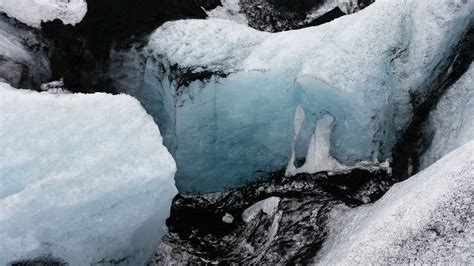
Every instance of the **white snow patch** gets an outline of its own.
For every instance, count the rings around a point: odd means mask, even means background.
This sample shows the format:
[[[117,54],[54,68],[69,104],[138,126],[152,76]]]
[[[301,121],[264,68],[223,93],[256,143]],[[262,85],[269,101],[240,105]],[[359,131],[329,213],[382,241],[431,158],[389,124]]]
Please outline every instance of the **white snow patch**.
[[[258,202],[247,208],[242,214],[242,219],[247,223],[254,219],[256,216],[262,212],[270,216],[273,216],[276,212],[278,210],[278,206],[281,199],[278,197],[271,197],[264,200]]]
[[[240,11],[239,0],[222,0],[222,6],[219,6],[212,10],[206,12],[209,18],[217,18],[230,20],[240,24],[248,25],[248,21],[245,15],[246,14],[240,13]]]
[[[130,264],[144,264],[151,256],[165,230],[165,220],[168,216],[172,199],[177,192],[174,182],[176,168],[174,160],[163,145],[159,130],[151,118],[134,98],[125,95],[89,94],[75,94],[59,95],[14,89],[5,83],[0,83],[0,261],[0,265],[7,265],[13,260],[33,258],[48,255],[64,260],[72,265],[96,264],[102,261],[119,260],[125,257]]]
[[[440,263],[471,264],[474,260],[474,222],[473,217],[474,195],[474,140],[457,149],[450,153],[423,171],[403,182],[396,184],[379,200],[373,204],[352,209],[342,206],[332,211],[329,235],[316,261],[320,265],[337,265],[401,263]]]
[[[60,19],[65,24],[71,24],[73,25],[79,23],[85,15],[87,11],[87,4],[85,0],[0,0],[0,12],[4,12],[9,16],[14,18],[30,26],[39,28],[42,22],[51,21],[55,19]]]

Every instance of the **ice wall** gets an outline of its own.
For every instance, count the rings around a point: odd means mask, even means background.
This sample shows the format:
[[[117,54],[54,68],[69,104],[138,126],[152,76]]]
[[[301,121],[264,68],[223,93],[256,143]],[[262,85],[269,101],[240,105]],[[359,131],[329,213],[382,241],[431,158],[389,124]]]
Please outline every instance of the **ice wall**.
[[[9,83],[16,87],[32,89],[39,87],[41,83],[48,81],[51,75],[50,64],[48,56],[47,42],[39,36],[39,32],[16,22],[0,14],[0,79]]]
[[[326,241],[316,260],[316,264],[324,265],[397,264],[435,264],[439,263],[462,264],[469,264],[473,262],[474,256],[474,225],[472,221],[472,213],[474,185],[474,141],[471,141],[447,155],[423,171],[403,182],[395,185],[378,201],[373,204],[351,209],[345,206],[333,210],[331,215],[330,232]]]
[[[376,163],[391,158],[392,147],[410,122],[413,108],[430,94],[437,77],[448,69],[457,45],[473,21],[474,2],[454,0],[433,2],[427,1],[396,1],[380,0],[358,13],[346,16],[320,26],[272,34],[251,29],[243,25],[220,19],[198,20],[184,20],[166,23],[151,36],[144,58],[136,67],[144,66],[142,76],[128,81],[133,90],[122,87],[124,91],[137,97],[160,124],[166,143],[177,160],[178,168],[176,179],[178,188],[185,192],[204,192],[220,190],[238,185],[262,176],[267,172],[286,168],[292,153],[294,116],[298,105],[302,107],[306,115],[295,142],[295,162],[304,160],[318,120],[328,115],[334,118],[330,135],[329,155],[343,165],[352,165],[365,161]],[[327,169],[323,165],[311,169]],[[145,84],[139,89],[134,88],[140,83]]]
[[[137,101],[129,96],[100,94],[53,94],[14,89],[5,83],[0,83],[0,265],[8,265],[9,262],[47,256],[60,259],[72,265],[88,265],[120,263],[130,265],[144,265],[152,255],[165,230],[165,220],[168,216],[172,198],[177,192],[173,178],[176,170],[175,162],[164,146],[157,126]]]
[[[435,132],[429,148],[421,157],[421,169],[427,167],[446,154],[469,141],[474,140],[474,63],[469,68],[457,82],[450,87],[430,114],[427,121],[426,126]]]

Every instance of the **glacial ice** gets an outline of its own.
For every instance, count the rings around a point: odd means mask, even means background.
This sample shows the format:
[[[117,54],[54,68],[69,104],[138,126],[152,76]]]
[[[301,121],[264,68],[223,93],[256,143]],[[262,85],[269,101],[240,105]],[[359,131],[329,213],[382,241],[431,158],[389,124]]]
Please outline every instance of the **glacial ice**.
[[[118,261],[130,265],[144,265],[152,255],[161,237],[165,232],[165,220],[169,215],[171,201],[177,192],[173,179],[176,169],[175,162],[164,146],[157,126],[136,100],[129,96],[123,95],[91,94],[55,94],[14,89],[4,82],[0,84],[0,265],[8,265],[11,261],[24,260],[46,256],[60,259],[72,265],[112,264]]]
[[[36,31],[24,26],[13,23],[11,19],[4,16],[0,15],[0,79],[9,83],[15,87],[21,87],[31,89],[38,87],[43,82],[49,79],[51,75],[50,65],[47,51],[45,48],[45,42]]]
[[[266,215],[273,216],[276,212],[278,209],[278,205],[281,199],[282,198],[276,197],[274,196],[260,201],[254,204],[243,211],[242,216],[242,220],[247,223],[252,220],[258,215],[262,212],[266,214]]]
[[[392,148],[410,122],[413,109],[412,95],[418,95],[417,103],[424,100],[431,92],[436,77],[447,70],[457,45],[473,21],[474,2],[457,0],[439,1],[435,5],[430,1],[398,1],[380,0],[361,11],[319,26],[299,30],[276,33],[259,32],[244,25],[221,19],[183,20],[166,23],[152,34],[146,51],[143,73],[126,74],[127,80],[119,81],[121,90],[138,98],[157,121],[163,133],[164,141],[176,159],[178,167],[176,178],[178,188],[184,192],[209,192],[237,186],[263,176],[268,172],[284,169],[291,158],[293,141],[295,142],[295,162],[305,158],[318,121],[327,115],[334,119],[330,134],[329,156],[342,165],[350,166],[362,162],[376,163],[390,159]],[[294,115],[299,105],[306,114],[298,136],[294,141]],[[321,165],[312,169],[329,169],[333,167]],[[116,73],[117,80],[125,75]],[[127,63],[119,63],[116,70]]]
[[[87,4],[85,0],[0,0],[0,12],[4,12],[9,16],[14,18],[30,26],[39,28],[42,22],[51,21],[55,19],[60,19],[65,24],[71,24],[73,25],[80,22],[87,12]]]
[[[325,243],[316,260],[318,265],[391,264],[436,264],[440,263],[459,264],[472,264],[474,260],[474,224],[472,220],[473,211],[474,175],[474,140],[448,154],[432,165],[416,175],[403,182],[396,184],[378,201],[372,204],[352,209],[342,205],[332,211],[328,239]]]
[[[424,169],[446,154],[469,141],[474,140],[474,64],[471,63],[469,68],[457,82],[450,87],[440,100],[433,111],[429,115],[427,124],[434,129],[434,135],[430,146],[426,152],[422,155],[420,168]]]

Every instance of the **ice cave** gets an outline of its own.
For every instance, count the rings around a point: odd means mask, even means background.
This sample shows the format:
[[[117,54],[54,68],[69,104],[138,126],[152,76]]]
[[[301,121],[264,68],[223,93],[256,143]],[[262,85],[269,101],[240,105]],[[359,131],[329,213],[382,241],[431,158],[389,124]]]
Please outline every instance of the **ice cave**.
[[[243,264],[262,265],[445,264],[474,264],[474,1],[468,0],[100,0],[0,0],[0,265],[162,265]]]

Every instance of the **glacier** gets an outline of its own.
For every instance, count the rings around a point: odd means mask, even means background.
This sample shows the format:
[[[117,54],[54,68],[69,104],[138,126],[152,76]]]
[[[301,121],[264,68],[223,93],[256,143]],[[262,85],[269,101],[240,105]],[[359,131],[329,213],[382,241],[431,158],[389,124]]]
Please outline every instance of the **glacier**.
[[[359,163],[374,164],[391,160],[393,148],[411,121],[413,110],[436,90],[437,78],[447,71],[457,51],[457,46],[473,23],[474,2],[457,0],[441,1],[435,5],[427,1],[394,1],[380,0],[358,12],[319,26],[277,33],[261,32],[231,21],[214,18],[203,20],[182,20],[165,23],[152,34],[145,50],[135,47],[126,55],[113,51],[111,56],[116,58],[115,66],[111,66],[110,74],[118,91],[130,94],[140,100],[159,125],[166,145],[175,158],[178,166],[176,181],[180,192],[195,193],[218,191],[244,184],[264,176],[268,173],[286,168],[292,156],[292,143],[294,143],[295,169],[304,163],[317,122],[328,115],[335,119],[330,127],[329,154],[333,165],[350,167]],[[294,121],[298,105],[304,110],[305,116],[296,140],[294,134]],[[330,166],[313,166],[322,162],[310,162],[314,169],[332,170]]]
[[[427,167],[446,154],[466,143],[474,139],[474,64],[471,63],[467,71],[461,77],[458,81],[451,86],[441,98],[433,110],[429,114],[427,122],[425,122],[425,127],[431,127],[434,133],[431,144],[425,153],[421,157],[421,167],[422,169]]]
[[[171,155],[163,145],[159,129],[137,100],[127,95],[89,94],[69,94],[63,90],[55,90],[51,93],[15,89],[5,83],[0,84],[0,265],[37,259],[45,257],[67,262],[71,265],[121,264],[142,265],[149,260],[166,229],[164,220],[168,217],[172,199],[177,193],[174,180],[176,165]]]
[[[48,43],[45,39],[41,37],[38,31],[16,22],[12,19],[0,14],[0,81],[5,81],[15,87],[20,87],[30,89],[36,89],[44,82],[48,80],[51,76],[51,70],[48,49]]]
[[[474,141],[471,141],[446,155],[429,167],[405,181],[394,185],[380,200],[372,204],[352,209],[342,205],[332,210],[329,236],[315,261],[319,265],[340,265],[393,263],[398,264],[436,264],[440,263],[459,264],[471,264],[474,260],[474,224],[472,220],[473,195],[474,189]]]
[[[0,0],[0,12],[4,12],[9,16],[14,18],[32,27],[40,28],[42,22],[51,21],[57,19],[61,20],[65,24],[71,24],[73,25],[79,23],[83,18],[87,12],[87,4],[85,0]]]

